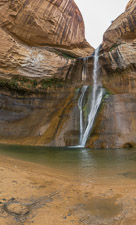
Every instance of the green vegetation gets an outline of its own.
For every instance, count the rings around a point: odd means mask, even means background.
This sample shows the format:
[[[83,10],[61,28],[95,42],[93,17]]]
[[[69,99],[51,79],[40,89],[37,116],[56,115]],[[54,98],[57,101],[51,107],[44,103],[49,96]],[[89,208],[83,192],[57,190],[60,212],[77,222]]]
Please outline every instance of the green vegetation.
[[[74,59],[77,58],[73,56],[68,54],[69,53],[63,53],[65,52],[61,53],[62,56],[67,59]]]
[[[63,57],[67,59],[73,59],[77,58],[77,57],[66,52],[64,52],[56,50],[55,53],[58,55]]]
[[[39,83],[42,88],[45,89],[49,88],[54,87],[58,88],[59,86],[59,88],[64,86],[64,81],[62,79],[52,78],[50,79],[46,80],[48,79],[43,79],[43,80],[39,82],[41,83]]]
[[[111,52],[111,51],[120,45],[120,43],[116,43],[114,44],[113,44],[109,51]]]
[[[56,89],[57,88],[61,88],[65,85],[63,80],[61,79],[54,78],[38,80],[29,78],[29,79],[25,77],[16,76],[10,79],[6,79],[4,78],[0,80],[0,88],[6,90],[14,91],[23,93],[27,92],[43,92],[43,93],[49,89],[50,88]]]
[[[106,93],[103,99],[108,99],[111,94],[107,92]]]

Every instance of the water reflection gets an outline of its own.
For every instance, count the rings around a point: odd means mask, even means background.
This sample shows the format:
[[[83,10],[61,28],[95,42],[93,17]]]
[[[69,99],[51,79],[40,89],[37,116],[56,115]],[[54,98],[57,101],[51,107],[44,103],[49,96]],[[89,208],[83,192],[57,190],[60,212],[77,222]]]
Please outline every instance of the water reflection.
[[[106,150],[108,149],[102,150],[94,150],[83,148],[66,148],[42,147],[23,146],[13,145],[0,145],[0,154],[9,156],[15,158],[36,163],[44,165],[49,167],[62,174],[69,175],[89,182],[95,179],[112,179],[123,177],[127,179],[136,179],[136,160],[135,162],[136,156],[136,150],[134,149],[128,150],[124,149],[116,150]],[[126,176],[123,174],[127,174]]]

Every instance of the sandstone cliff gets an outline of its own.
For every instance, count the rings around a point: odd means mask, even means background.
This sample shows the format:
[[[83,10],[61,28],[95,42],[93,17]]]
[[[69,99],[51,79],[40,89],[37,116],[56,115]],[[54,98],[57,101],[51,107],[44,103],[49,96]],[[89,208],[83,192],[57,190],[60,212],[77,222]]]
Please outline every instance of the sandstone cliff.
[[[133,8],[136,3],[135,0],[130,0],[127,5],[126,7],[126,11],[127,10],[131,7],[133,6]]]
[[[85,56],[89,54],[93,51],[93,48],[86,42],[84,32],[84,23],[81,14],[74,1],[66,0],[58,1],[45,0],[41,1],[27,0],[18,0],[16,1],[4,0],[0,2],[0,76],[4,78],[10,78],[15,76],[23,76],[37,78],[54,78],[65,79],[70,68],[70,67],[74,62],[74,58],[78,56]]]
[[[119,16],[111,25],[105,33],[103,39],[100,55],[101,73],[101,77],[103,84],[107,91],[106,97],[103,102],[100,112],[97,119],[89,141],[88,142],[88,147],[103,148],[113,148],[132,147],[136,147],[136,80],[136,0],[131,0],[128,4],[124,13]]]
[[[77,79],[78,76],[71,70],[74,66],[77,57],[87,56],[93,53],[93,48],[85,41],[84,26],[83,19],[79,10],[73,0],[12,0],[4,0],[0,2],[0,128],[0,142],[40,145],[67,145],[77,143],[79,127],[78,120],[78,111],[77,102],[79,90],[75,89],[73,80],[81,82],[81,76]]]
[[[133,87],[135,83],[136,69],[136,0],[131,0],[128,4],[124,13],[117,18],[108,29],[105,33],[104,36],[102,46],[101,55],[100,60],[103,70],[103,82],[106,83],[106,79],[110,76],[111,80],[115,78],[116,75],[116,81],[117,81],[123,77],[123,79],[128,80],[129,84],[133,83]],[[111,81],[113,91],[116,90],[116,84],[115,84]],[[122,91],[118,89],[119,92]]]
[[[38,1],[31,0],[27,0],[7,1],[1,1],[0,10],[0,16],[1,26],[6,29],[12,34],[13,34],[20,39],[32,46],[43,46],[47,45],[70,48],[69,49],[86,47],[88,45],[85,39],[84,22],[81,14],[73,0],[59,0],[55,1],[49,0],[36,0]]]
[[[106,65],[107,63],[107,70],[108,68],[114,71],[117,69],[121,69],[122,70],[128,68],[131,64],[133,68],[134,67],[136,66],[136,59],[135,61],[136,55],[136,0],[131,0],[128,4],[124,13],[117,18],[111,25],[105,33],[103,39],[102,48],[104,52],[105,64]]]
[[[86,68],[88,84],[91,84],[91,74],[93,67],[93,56],[85,59],[81,58],[75,62],[75,56],[87,55],[88,48],[91,54],[93,49],[89,47],[84,38],[84,27],[82,18],[73,1],[19,1],[4,1],[0,2],[1,20],[0,32],[1,36],[0,45],[0,103],[0,141],[8,143],[63,146],[66,145],[77,145],[79,142],[79,117],[78,100],[81,93],[75,81],[81,84],[84,61],[88,65]],[[136,0],[131,0],[128,4],[124,13],[116,19],[105,33],[100,53],[101,75],[101,79],[107,93],[104,98],[87,145],[88,147],[99,148],[111,148],[136,147],[136,61]],[[59,19],[60,27],[56,18],[50,18],[49,11],[55,14],[63,12]],[[46,15],[43,16],[42,6],[48,3]],[[79,25],[74,29],[75,19]],[[53,31],[58,27],[59,31],[57,34]],[[69,29],[69,23],[71,27],[70,32],[71,36],[68,35]],[[30,29],[33,23],[34,30]],[[45,36],[45,44],[42,38]],[[23,32],[20,30],[23,25]],[[80,32],[77,27],[81,28]],[[28,16],[28,11],[31,17]]]

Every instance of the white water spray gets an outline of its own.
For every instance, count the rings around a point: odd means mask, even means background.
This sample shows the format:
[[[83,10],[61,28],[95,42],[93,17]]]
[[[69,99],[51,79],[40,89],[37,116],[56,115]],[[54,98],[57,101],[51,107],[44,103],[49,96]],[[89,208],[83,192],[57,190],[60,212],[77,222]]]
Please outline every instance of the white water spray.
[[[83,86],[81,90],[81,94],[78,102],[78,106],[80,111],[80,144],[82,142],[83,136],[83,131],[84,133],[83,126],[84,128],[83,123],[83,102],[84,96],[87,90],[88,86]]]
[[[93,79],[92,97],[90,98],[92,99],[89,112],[88,115],[88,119],[87,124],[85,130],[83,127],[83,111],[82,109],[84,96],[87,89],[87,86],[83,86],[81,91],[81,95],[79,99],[78,105],[80,112],[80,146],[83,147],[84,147],[86,143],[93,126],[96,115],[102,100],[103,94],[104,91],[103,91],[101,83],[98,79],[99,63],[99,48],[101,47],[98,47],[95,52],[94,59]]]

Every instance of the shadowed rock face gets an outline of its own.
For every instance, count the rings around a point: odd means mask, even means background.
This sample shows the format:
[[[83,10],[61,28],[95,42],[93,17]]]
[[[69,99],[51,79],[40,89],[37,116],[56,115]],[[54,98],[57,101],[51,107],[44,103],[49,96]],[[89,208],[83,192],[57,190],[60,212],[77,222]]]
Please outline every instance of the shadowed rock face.
[[[78,91],[73,88],[64,89],[62,88],[58,88],[55,90],[51,90],[45,94],[34,94],[29,95],[27,94],[23,96],[16,92],[9,92],[5,94],[0,94],[0,142],[8,143],[12,143],[32,145],[42,145],[61,146],[74,145],[78,144],[79,134],[79,112],[77,102],[79,95]]]
[[[111,84],[115,82],[116,89],[114,89],[115,92],[106,96],[106,98],[104,99],[97,118],[90,138],[88,141],[87,146],[93,148],[112,148],[135,147],[136,145],[136,86],[134,82],[134,85],[132,80],[124,77],[115,77],[117,78],[111,80]],[[111,90],[109,84],[109,88],[107,84],[108,90]],[[131,77],[132,79],[132,74]]]

